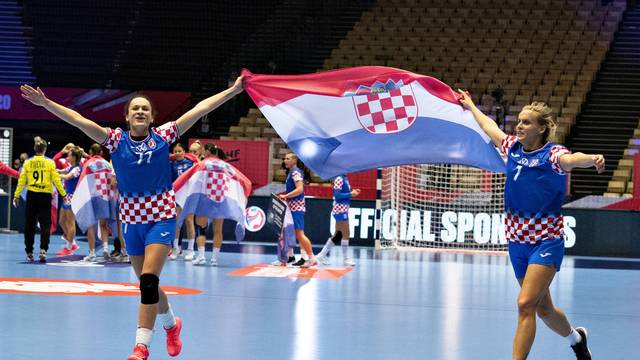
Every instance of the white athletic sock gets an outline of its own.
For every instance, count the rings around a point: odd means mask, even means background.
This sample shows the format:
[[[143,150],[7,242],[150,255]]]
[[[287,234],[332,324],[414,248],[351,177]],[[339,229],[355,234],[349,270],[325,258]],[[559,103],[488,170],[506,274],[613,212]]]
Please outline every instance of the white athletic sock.
[[[145,328],[139,327],[138,327],[136,331],[136,344],[142,344],[149,348],[152,340],[153,334],[153,330]]]
[[[572,346],[582,341],[582,338],[580,334],[573,328],[571,328],[571,333],[567,336],[564,338],[567,339],[571,346]]]
[[[306,261],[307,260],[309,260],[309,256],[308,255],[305,251],[305,250],[301,248],[300,250],[302,259]]]
[[[173,242],[173,248],[178,248],[179,244],[179,238],[176,237]]]
[[[161,322],[164,329],[170,329],[175,326],[176,322],[174,313],[173,313],[171,305],[169,303],[169,308],[167,312],[163,314],[159,312],[157,316],[159,320]]]
[[[188,239],[188,250],[193,251],[194,249],[195,239]]]
[[[332,240],[333,239],[328,239],[318,256],[322,257],[326,257],[335,244],[334,243]]]
[[[214,246],[212,258],[215,259],[217,259],[219,255],[221,249],[219,248],[215,248]]]
[[[202,245],[204,246],[199,246],[198,249],[198,257],[203,257],[204,259],[205,255],[205,246],[207,245]]]
[[[351,257],[349,253],[349,240],[347,239],[342,239],[341,242],[341,248],[343,253],[343,257],[345,258],[349,258]]]
[[[89,250],[89,255],[91,256],[95,256],[95,249],[91,250]]]
[[[109,252],[109,243],[107,242],[103,242],[103,252]]]

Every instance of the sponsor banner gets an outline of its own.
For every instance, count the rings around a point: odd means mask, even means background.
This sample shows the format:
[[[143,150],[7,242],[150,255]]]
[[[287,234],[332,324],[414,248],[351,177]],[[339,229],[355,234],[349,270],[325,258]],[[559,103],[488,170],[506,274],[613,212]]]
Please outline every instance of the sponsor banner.
[[[105,122],[124,123],[123,107],[135,92],[126,90],[106,89],[53,88],[43,88],[44,93],[51,99],[80,113],[85,117],[98,122]],[[19,119],[32,120],[54,120],[59,121],[59,119],[44,109],[36,106],[21,98],[19,86],[0,86],[0,119],[6,119],[15,120]],[[175,114],[180,114],[185,111],[190,104],[191,93],[171,91],[145,91],[146,95],[152,99],[156,113],[155,119],[161,120],[176,118]]]
[[[188,140],[189,146],[197,140],[203,144],[210,143],[214,143],[224,151],[227,156],[226,162],[232,165],[236,168],[252,181],[252,189],[257,189],[268,184],[270,181],[269,172],[271,164],[270,142],[265,140],[230,140],[208,139],[196,139],[192,138]]]
[[[347,267],[323,268],[305,268],[281,266],[274,266],[263,264],[258,264],[233,271],[226,275],[231,276],[262,277],[277,278],[317,279],[334,280],[339,279],[351,271],[351,268]]]
[[[269,207],[267,213],[267,224],[270,229],[276,234],[280,234],[282,230],[284,222],[287,206],[285,202],[280,199],[274,194],[272,194],[269,200]]]
[[[428,211],[400,211],[388,210],[381,213],[381,229],[375,228],[377,214],[374,201],[353,200],[349,212],[351,243],[357,246],[373,246],[375,239],[383,238],[389,239],[399,232],[402,238],[437,243],[470,242],[480,244],[506,244],[503,229],[503,214],[474,213],[466,212],[443,212],[438,214]],[[314,244],[324,244],[335,228],[335,222],[331,214],[332,200],[324,199],[306,198],[305,232]],[[575,216],[565,215],[564,219],[565,229],[565,247],[572,248],[576,242],[576,236],[575,229],[578,225]],[[254,241],[276,242],[278,237],[266,227],[261,230],[247,235],[245,240]],[[249,205],[259,207],[266,212],[270,205],[270,198],[258,196],[249,197]]]
[[[114,282],[78,280],[43,279],[31,278],[20,278],[0,277],[0,293],[29,294],[63,295],[86,296],[140,296],[139,284]],[[160,286],[167,295],[193,295],[201,293],[200,290],[170,286]]]

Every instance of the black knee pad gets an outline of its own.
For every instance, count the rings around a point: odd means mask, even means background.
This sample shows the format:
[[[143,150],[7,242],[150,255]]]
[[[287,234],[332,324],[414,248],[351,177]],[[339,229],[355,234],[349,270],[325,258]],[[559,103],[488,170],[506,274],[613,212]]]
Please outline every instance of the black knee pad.
[[[142,304],[149,305],[157,304],[159,301],[159,277],[153,274],[145,273],[140,276],[140,282],[141,302]]]
[[[200,225],[196,224],[195,223],[195,228],[196,236],[206,236],[206,230],[208,226],[209,225],[206,225],[202,227]]]

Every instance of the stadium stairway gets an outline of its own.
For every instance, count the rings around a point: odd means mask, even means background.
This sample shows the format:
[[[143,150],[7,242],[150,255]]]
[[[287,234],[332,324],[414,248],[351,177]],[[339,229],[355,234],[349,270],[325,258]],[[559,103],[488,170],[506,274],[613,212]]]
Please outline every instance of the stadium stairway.
[[[593,84],[592,89],[587,98],[586,104],[572,129],[567,145],[573,152],[598,153],[605,155],[607,163],[605,174],[598,174],[592,169],[577,169],[573,171],[571,181],[572,195],[576,198],[588,195],[600,195],[607,191],[607,186],[623,155],[625,149],[637,126],[640,115],[640,41],[640,5],[626,12],[605,59]]]

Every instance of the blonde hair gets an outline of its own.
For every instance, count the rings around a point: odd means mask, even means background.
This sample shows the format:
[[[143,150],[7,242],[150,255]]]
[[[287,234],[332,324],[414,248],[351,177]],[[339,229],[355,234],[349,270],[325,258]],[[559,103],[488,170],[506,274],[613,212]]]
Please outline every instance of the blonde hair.
[[[46,150],[47,146],[47,142],[39,136],[35,136],[37,137],[34,137],[34,151],[37,153],[44,153]]]
[[[543,141],[547,142],[551,136],[553,136],[557,128],[557,125],[555,121],[552,108],[543,102],[532,102],[532,103],[523,107],[522,111],[528,110],[534,112],[538,114],[537,120],[538,124],[545,127],[545,130],[543,134]]]

